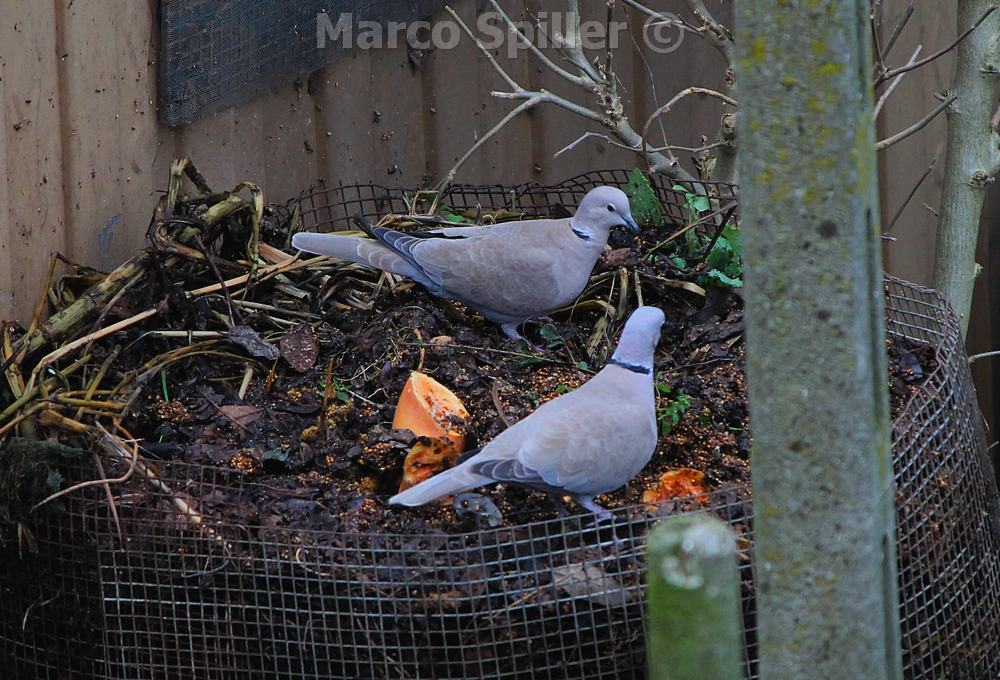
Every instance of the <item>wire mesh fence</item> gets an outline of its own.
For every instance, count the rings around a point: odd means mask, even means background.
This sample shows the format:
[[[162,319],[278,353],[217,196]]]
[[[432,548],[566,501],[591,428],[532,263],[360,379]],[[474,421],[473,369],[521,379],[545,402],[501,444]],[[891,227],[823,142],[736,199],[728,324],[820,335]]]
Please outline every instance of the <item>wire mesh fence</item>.
[[[645,678],[643,552],[646,531],[662,516],[701,507],[730,523],[740,537],[747,677],[758,677],[753,585],[751,504],[735,489],[718,490],[701,506],[693,499],[676,500],[656,508],[637,506],[618,510],[613,521],[596,526],[586,517],[565,518],[470,533],[420,535],[331,533],[245,522],[256,482],[235,471],[161,462],[159,486],[136,479],[115,489],[114,507],[99,487],[79,493],[36,529],[38,555],[21,557],[8,549],[0,554],[0,655],[14,678],[123,680],[127,678],[511,678]],[[908,679],[1000,677],[1000,511],[980,419],[955,319],[936,292],[889,278],[886,288],[890,336],[932,348],[935,366],[894,420],[894,456],[904,662]],[[554,187],[452,187],[446,199],[453,208],[502,207],[553,215],[569,208],[595,184],[625,184],[626,172],[592,173]],[[407,210],[413,194],[369,185],[317,189],[299,199],[300,214],[306,228],[349,228],[351,217]],[[669,217],[678,224],[687,218],[683,193],[656,186]],[[735,198],[731,186],[706,185],[720,211]],[[73,475],[92,479],[94,472],[82,464]],[[177,509],[184,504],[197,508],[198,520]]]

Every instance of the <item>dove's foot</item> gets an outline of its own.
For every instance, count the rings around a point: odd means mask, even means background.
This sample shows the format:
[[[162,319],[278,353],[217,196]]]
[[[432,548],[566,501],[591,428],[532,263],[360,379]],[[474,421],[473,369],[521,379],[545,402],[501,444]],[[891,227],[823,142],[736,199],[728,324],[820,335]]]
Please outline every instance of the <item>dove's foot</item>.
[[[608,510],[595,503],[593,499],[589,497],[576,497],[576,501],[579,505],[595,514],[597,518],[598,522],[605,521],[613,519],[613,514]]]

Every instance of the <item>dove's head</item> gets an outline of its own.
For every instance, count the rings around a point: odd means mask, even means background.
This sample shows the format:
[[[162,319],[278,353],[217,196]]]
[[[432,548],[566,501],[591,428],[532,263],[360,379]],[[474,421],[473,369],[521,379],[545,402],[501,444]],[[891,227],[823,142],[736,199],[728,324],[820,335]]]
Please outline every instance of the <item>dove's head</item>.
[[[660,331],[665,319],[664,313],[658,307],[644,306],[635,310],[627,321],[611,362],[629,369],[648,374],[652,373],[653,354],[660,337]]]
[[[606,243],[611,230],[618,227],[625,227],[637,234],[639,227],[632,216],[628,196],[618,188],[602,186],[589,191],[581,201],[571,223],[572,228],[582,238]]]

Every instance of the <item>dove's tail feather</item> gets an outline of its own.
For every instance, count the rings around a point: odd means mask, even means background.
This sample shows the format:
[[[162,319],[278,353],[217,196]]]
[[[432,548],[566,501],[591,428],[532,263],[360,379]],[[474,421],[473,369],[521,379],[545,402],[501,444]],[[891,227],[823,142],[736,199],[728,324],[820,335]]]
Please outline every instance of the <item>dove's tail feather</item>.
[[[379,242],[371,239],[331,234],[322,234],[306,232],[293,234],[292,247],[307,252],[362,264],[384,271],[413,279],[425,285],[426,277],[415,267],[403,257]]]
[[[493,483],[494,479],[471,472],[467,467],[460,466],[434,476],[390,498],[389,503],[410,506],[420,506],[443,496],[452,495]]]

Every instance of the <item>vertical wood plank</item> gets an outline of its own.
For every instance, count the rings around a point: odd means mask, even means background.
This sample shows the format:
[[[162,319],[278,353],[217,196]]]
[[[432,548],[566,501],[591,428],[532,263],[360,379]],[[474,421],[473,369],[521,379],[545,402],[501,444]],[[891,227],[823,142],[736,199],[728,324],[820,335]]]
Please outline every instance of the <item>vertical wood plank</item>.
[[[216,191],[227,190],[233,187],[238,181],[236,150],[235,144],[237,112],[229,108],[193,122],[177,131],[177,146],[183,155],[190,157],[209,185]]]
[[[370,180],[390,185],[417,187],[425,184],[426,166],[425,143],[422,111],[425,105],[421,80],[422,72],[408,59],[404,36],[399,36],[399,47],[373,50],[369,56],[373,83],[371,151],[374,174]]]
[[[14,270],[15,266],[14,229],[10,210],[0,208],[0,322],[17,319],[15,309]],[[0,206],[9,206],[7,178],[9,174],[8,157],[8,139],[13,125],[8,121],[6,107],[1,104],[6,101],[6,79],[2,76],[7,63],[3,51],[0,49]]]
[[[374,145],[371,64],[371,50],[354,50],[325,68],[315,78],[317,109],[317,136],[320,155],[318,159],[319,175],[330,185],[372,181],[375,172],[374,158],[371,150]]]
[[[316,181],[317,171],[315,116],[315,103],[310,91],[309,79],[301,79],[289,85],[283,86],[265,97],[263,103],[264,138],[262,151],[263,163],[263,176],[269,200],[281,202],[291,198]]]
[[[0,22],[0,77],[3,81],[4,126],[0,134],[6,135],[5,151],[7,171],[1,181],[6,184],[7,197],[0,210],[8,223],[6,242],[13,316],[22,319],[29,317],[51,253],[65,248],[65,209],[62,176],[62,134],[60,116],[60,98],[55,35],[56,19],[54,3],[10,0],[4,4],[3,18]]]
[[[130,0],[115,0],[115,3],[99,3],[103,7],[116,15],[116,38],[118,59],[120,134],[121,161],[120,174],[122,178],[125,197],[121,220],[111,237],[103,265],[113,267],[131,256],[144,245],[147,227],[160,191],[167,189],[169,166],[175,152],[175,133],[158,122],[156,109],[158,56],[157,0],[134,1]],[[92,224],[101,217],[92,215],[89,219]]]
[[[117,46],[118,18],[105,3],[75,3],[69,0],[57,0],[59,75],[61,86],[61,112],[63,124],[64,189],[66,196],[66,249],[78,261],[101,268],[112,264],[101,256],[114,227],[102,228],[113,215],[121,215],[125,201],[121,137],[123,102],[119,86],[121,79]]]
[[[482,82],[479,59],[485,60],[472,40],[463,34],[459,44],[452,49],[433,49],[426,51],[423,61],[424,77],[428,79],[429,94],[427,100],[430,113],[427,135],[428,142],[432,145],[435,181],[440,179],[475,142],[480,134],[489,129],[499,120],[500,116],[486,114],[489,86]],[[483,149],[465,163],[456,176],[455,181],[461,183],[480,183],[487,175],[484,169],[487,165],[488,149]],[[453,8],[466,24],[474,29],[480,3],[468,1],[456,2]],[[439,12],[431,21],[452,21],[448,15]]]

